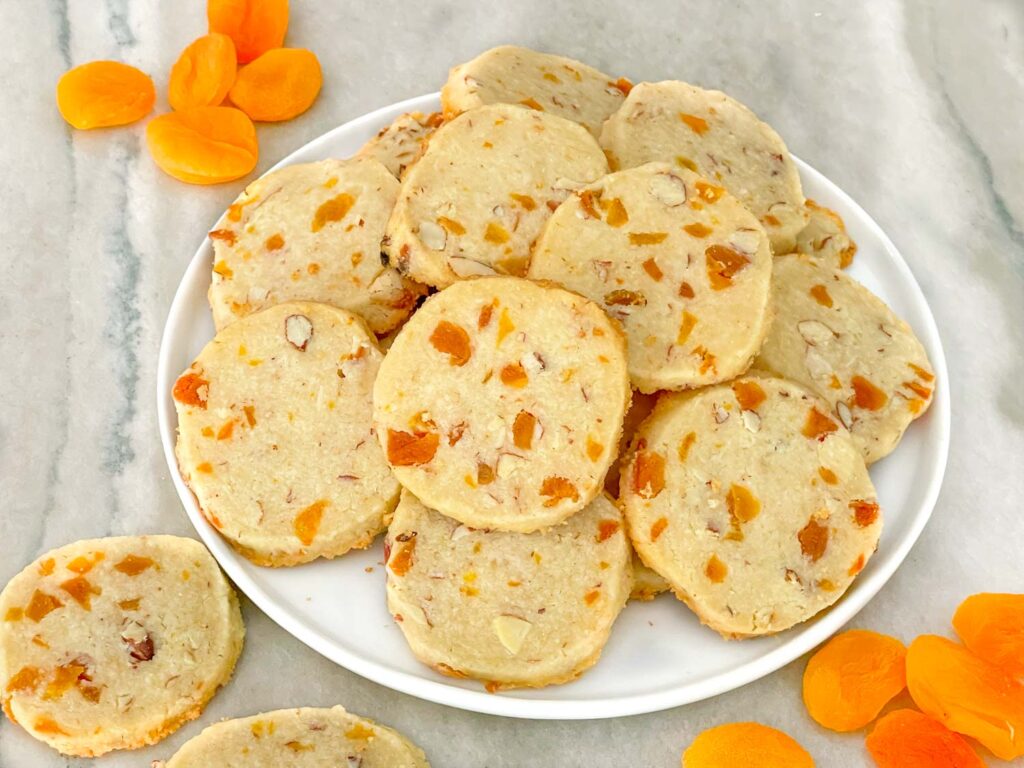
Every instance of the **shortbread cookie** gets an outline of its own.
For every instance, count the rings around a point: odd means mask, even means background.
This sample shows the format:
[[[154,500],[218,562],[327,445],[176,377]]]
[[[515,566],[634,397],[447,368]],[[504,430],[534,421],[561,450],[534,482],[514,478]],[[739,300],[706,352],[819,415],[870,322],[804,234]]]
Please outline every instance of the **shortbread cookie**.
[[[762,635],[782,631],[817,614],[840,598],[875,549],[881,529],[880,509],[861,454],[845,428],[828,415],[827,404],[795,384],[770,377],[747,377],[693,392],[662,395],[654,412],[636,433],[633,456],[622,477],[621,499],[633,544],[646,565],[660,573],[704,623],[728,638]]]
[[[623,337],[599,307],[574,293],[517,278],[498,277],[459,282],[431,297],[400,331],[382,365],[373,390],[374,420],[377,435],[398,480],[429,506],[474,527],[529,532],[561,522],[585,506],[600,492],[606,471],[615,457],[623,416],[630,397]]]
[[[215,253],[209,298],[217,330],[255,311],[289,300],[307,300],[327,303],[358,313],[375,333],[384,334],[409,316],[424,288],[400,276],[396,270],[381,263],[380,246],[398,191],[398,183],[385,167],[373,159],[357,158],[292,165],[271,173],[250,184],[210,233]]]
[[[418,158],[427,139],[442,122],[441,113],[433,113],[429,115],[416,112],[402,114],[360,149],[358,156],[371,158],[381,162],[396,178],[401,178],[405,169]]]
[[[617,456],[605,478],[605,489],[612,498],[618,498],[619,475],[628,458],[628,451],[635,431],[653,410],[657,401],[658,393],[647,394],[634,390],[629,407],[624,417],[622,431],[618,445]]]
[[[467,110],[487,104],[500,103],[516,104],[557,115],[581,124],[596,137],[604,121],[618,109],[632,86],[625,78],[615,79],[579,61],[506,44],[486,51],[474,59],[451,69],[448,79],[441,92],[442,107],[446,118],[450,119]]]
[[[689,171],[662,163],[651,163],[604,177],[562,204],[545,227],[534,251],[528,277],[554,281],[595,301],[622,324],[627,336],[630,378],[634,387],[644,392],[684,389],[728,380],[744,372],[756,355],[769,325],[768,309],[772,255],[768,239],[757,219],[723,189]]]
[[[828,403],[833,417],[844,423],[869,464],[884,457],[895,448],[909,424],[930,406],[936,379],[924,349],[909,326],[899,318],[878,298],[848,275],[803,255],[795,254],[776,259],[773,274],[772,302],[776,318],[754,366],[804,385]]]
[[[279,710],[213,724],[184,744],[166,764],[158,763],[154,768],[430,768],[424,753],[401,734],[370,720],[348,713],[341,705],[330,708],[303,708]]]
[[[620,510],[603,494],[563,525],[529,535],[473,529],[428,508],[408,492],[404,492],[386,537],[388,606],[416,657],[444,674],[486,681],[488,689],[543,686],[571,681],[596,662],[631,588],[631,556]]]
[[[363,322],[351,312],[311,302],[288,302],[251,315],[219,332],[178,380],[173,391],[180,425],[176,453],[182,475],[193,491],[205,516],[235,548],[258,565],[290,566],[368,546],[385,525],[384,519],[397,502],[399,489],[372,431],[371,407],[372,386],[383,356]]]
[[[694,171],[727,189],[762,222],[771,240],[774,252],[778,254],[792,251],[797,233],[805,226],[807,217],[798,171],[784,143],[775,131],[741,103],[718,91],[708,91],[677,80],[655,83],[641,83],[633,88],[622,107],[606,122],[601,134],[601,144],[611,155],[613,166],[626,168],[652,161],[671,162]]]
[[[798,234],[796,238],[795,250],[818,258],[831,267],[846,269],[852,262],[857,250],[856,244],[850,237],[846,230],[845,224],[839,214],[828,208],[818,205],[815,201],[808,199],[804,202],[808,212],[808,223]]]
[[[671,589],[667,581],[659,574],[646,566],[640,558],[634,553],[632,558],[633,576],[633,586],[630,596],[631,600],[649,601],[658,595]]]
[[[534,241],[554,209],[568,196],[569,190],[599,178],[607,172],[607,160],[594,139],[579,125],[555,116],[521,107],[497,104],[472,109],[442,126],[431,138],[422,157],[406,172],[388,228],[384,249],[393,265],[419,282],[442,288],[462,278],[497,274],[525,275]]]
[[[198,541],[171,536],[140,536],[84,540],[47,552],[13,578],[0,594],[0,693],[5,714],[34,737],[67,755],[95,756],[117,749],[133,749],[157,742],[200,713],[219,687],[229,679],[243,644],[244,628],[236,595],[209,552]]]

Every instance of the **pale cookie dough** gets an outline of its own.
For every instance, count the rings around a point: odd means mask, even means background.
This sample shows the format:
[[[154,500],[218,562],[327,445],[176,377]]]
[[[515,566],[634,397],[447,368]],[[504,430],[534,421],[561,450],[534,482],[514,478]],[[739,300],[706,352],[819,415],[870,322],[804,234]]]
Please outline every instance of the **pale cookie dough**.
[[[412,312],[424,289],[382,263],[380,253],[386,225],[400,187],[388,169],[373,159],[357,158],[348,160],[333,159],[289,166],[270,173],[249,185],[209,234],[214,246],[213,276],[208,295],[217,330],[255,311],[290,300],[306,300],[326,303],[358,313],[376,334],[384,334],[401,323]]]
[[[562,204],[548,222],[535,248],[528,274],[529,278],[554,281],[595,301],[621,323],[627,335],[631,384],[643,392],[686,389],[731,379],[747,370],[767,332],[772,255],[767,236],[755,217],[722,188],[687,170],[662,163],[651,163],[603,177]]]
[[[33,736],[66,755],[92,757],[117,749],[133,749],[157,742],[199,714],[220,686],[230,678],[243,644],[244,628],[236,595],[207,549],[195,540],[170,536],[139,536],[84,540],[47,552],[13,578],[0,595],[0,696],[6,716]]]
[[[596,663],[615,620],[629,596],[632,576],[630,553],[621,513],[604,494],[563,525],[529,535],[473,529],[424,506],[411,494],[405,491],[388,531],[386,545],[388,606],[416,657],[444,674],[484,680],[489,690],[518,687],[537,687],[570,681]]]
[[[720,91],[708,91],[680,81],[664,81],[656,83],[640,83],[632,89],[624,104],[605,124],[600,137],[601,144],[610,154],[613,169],[631,167],[652,161],[665,161],[690,169],[726,188],[762,222],[776,254],[792,252],[797,234],[806,224],[807,214],[797,168],[779,135],[745,106]]]
[[[442,122],[440,113],[433,113],[429,115],[415,112],[401,115],[383,129],[360,149],[356,156],[372,158],[380,162],[397,178],[401,178],[405,169],[418,159],[427,139]]]
[[[665,394],[635,436],[633,456],[622,477],[621,499],[633,544],[646,565],[660,573],[700,620],[726,637],[745,637],[779,632],[807,619],[836,602],[876,548],[882,525],[875,493],[862,456],[847,431],[829,415],[827,404],[795,384],[770,377],[748,377],[689,393]]]
[[[441,92],[442,107],[446,118],[450,119],[467,110],[490,103],[517,104],[553,114],[580,123],[596,137],[604,121],[619,108],[632,86],[625,78],[615,79],[579,61],[516,46],[506,45],[488,50],[470,61],[452,68],[447,81]]]
[[[383,356],[363,322],[353,313],[313,302],[288,302],[247,317],[219,332],[178,380],[173,391],[179,422],[176,452],[180,469],[207,519],[241,553],[259,565],[284,566],[341,555],[353,548],[365,548],[385,526],[385,517],[397,502],[399,489],[374,435],[371,418],[372,386]]]
[[[615,457],[623,419],[630,397],[623,337],[605,314],[592,302],[562,289],[508,276],[459,282],[431,297],[400,331],[382,365],[372,393],[376,434],[399,481],[429,506],[474,527],[529,532],[560,523],[587,505],[600,492],[606,472]]]
[[[928,409],[937,383],[926,353],[910,327],[867,289],[848,275],[801,254],[775,259],[772,302],[776,318],[754,366],[802,384],[829,403],[832,416],[844,423],[869,464],[886,456],[895,448],[908,426]]]
[[[466,277],[498,274],[525,275],[533,244],[554,209],[571,191],[607,173],[607,160],[594,139],[582,127],[563,118],[517,106],[494,104],[474,109],[441,126],[431,138],[423,155],[405,174],[383,248],[393,265],[417,281],[440,288]]]
[[[828,208],[818,205],[815,201],[808,199],[804,202],[808,212],[808,223],[798,234],[796,238],[795,250],[818,258],[831,267],[846,269],[852,262],[857,250],[856,244],[850,237],[846,230],[845,224],[839,214]]]
[[[156,762],[152,768],[430,768],[424,753],[404,736],[371,720],[348,713],[342,706],[329,708],[304,708],[279,710],[242,718],[227,720],[209,726],[182,746],[168,762]]]

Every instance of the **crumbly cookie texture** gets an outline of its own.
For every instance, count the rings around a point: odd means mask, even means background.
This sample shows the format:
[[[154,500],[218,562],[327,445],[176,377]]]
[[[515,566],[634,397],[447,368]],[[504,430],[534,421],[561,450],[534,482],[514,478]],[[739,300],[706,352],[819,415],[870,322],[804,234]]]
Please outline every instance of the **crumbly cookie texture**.
[[[609,154],[613,169],[633,167],[651,161],[665,161],[687,168],[726,188],[760,220],[768,234],[776,255],[794,250],[796,236],[808,221],[798,170],[782,140],[774,130],[743,105],[720,91],[708,91],[680,81],[636,84],[620,109],[605,123],[600,138],[601,144]]]
[[[546,226],[534,250],[528,277],[554,281],[593,300],[621,323],[628,339],[629,369],[632,385],[643,392],[684,389],[729,380],[747,370],[767,332],[772,255],[767,235],[757,219],[726,190],[688,170],[663,163],[650,163],[609,175],[579,191],[559,207]]]
[[[450,119],[467,110],[490,103],[517,104],[556,115],[580,123],[596,137],[604,121],[620,107],[633,85],[625,78],[613,78],[579,61],[516,46],[506,45],[488,50],[470,61],[452,68],[447,81],[441,92],[442,107],[446,118]]]
[[[493,277],[460,282],[432,296],[399,332],[380,368],[373,391],[375,431],[398,481],[430,506],[472,527],[529,532],[560,523],[585,506],[600,493],[605,475],[616,454],[624,414],[630,398],[624,339],[611,320],[591,301],[559,288],[510,277]]]
[[[383,246],[390,263],[417,281],[440,288],[464,278],[497,274],[524,275],[529,262],[531,247],[551,213],[573,190],[606,174],[608,167],[603,153],[591,135],[580,125],[550,114],[516,106],[495,104],[472,109],[440,127],[429,141],[422,156],[405,174]]]
[[[384,334],[401,323],[411,313],[424,289],[381,262],[380,246],[400,185],[385,166],[370,157],[345,160],[332,159],[285,167],[254,181],[230,207],[209,234],[214,246],[213,275],[208,295],[217,330],[251,313],[288,300],[306,300],[326,303],[358,313],[375,333]]]
[[[563,525],[532,534],[505,533],[471,528],[428,508],[406,491],[388,531],[386,551],[388,606],[416,657],[444,674],[484,680],[489,690],[516,687],[538,687],[572,680],[596,662],[630,590],[632,572],[629,547],[620,510],[603,494]]]
[[[436,129],[443,122],[441,113],[424,114],[416,112],[401,114],[360,149],[356,156],[372,158],[383,164],[396,178],[401,178],[405,169],[418,159],[426,142]]]
[[[170,760],[155,762],[153,768],[335,768],[430,768],[424,753],[403,735],[371,720],[348,713],[342,706],[329,708],[303,708],[279,710],[215,723],[184,744]]]
[[[796,237],[795,251],[819,258],[824,263],[834,268],[845,269],[852,263],[857,250],[857,245],[848,234],[845,224],[839,214],[833,210],[818,204],[810,198],[804,202],[808,212],[808,222]]]
[[[39,740],[67,755],[92,757],[117,749],[132,749],[155,743],[201,713],[206,703],[230,677],[243,644],[244,628],[236,595],[207,549],[194,540],[170,536],[139,536],[84,540],[47,552],[13,578],[0,595],[0,695],[6,716]]]
[[[831,415],[847,428],[869,464],[891,453],[911,422],[922,415],[930,405],[937,382],[925,350],[910,327],[862,285],[844,273],[806,255],[796,254],[775,259],[772,281],[772,301],[775,320],[754,366],[798,382],[828,402]]]
[[[778,632],[806,620],[834,603],[845,591],[876,549],[882,521],[874,489],[861,454],[846,429],[828,414],[828,404],[795,384],[771,377],[748,377],[687,393],[665,394],[635,436],[633,455],[622,477],[621,498],[634,546],[646,565],[661,574],[704,623],[727,637],[745,637]]]
[[[205,517],[237,550],[257,564],[273,566],[292,565],[368,546],[385,527],[384,519],[397,502],[399,490],[373,432],[371,415],[372,387],[383,356],[362,320],[350,312],[314,302],[287,302],[242,319],[218,333],[175,384],[173,395],[178,413],[177,459],[183,477],[195,494]]]

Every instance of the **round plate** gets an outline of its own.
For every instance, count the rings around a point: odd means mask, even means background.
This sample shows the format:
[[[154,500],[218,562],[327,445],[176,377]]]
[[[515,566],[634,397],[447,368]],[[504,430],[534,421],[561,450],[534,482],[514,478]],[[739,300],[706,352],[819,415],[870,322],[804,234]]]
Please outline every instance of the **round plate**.
[[[205,238],[186,271],[172,303],[160,348],[157,393],[160,431],[167,462],[183,505],[198,533],[235,584],[270,617],[299,640],[339,664],[378,683],[423,699],[478,712],[535,719],[582,719],[621,716],[655,711],[707,698],[745,684],[774,671],[819,644],[843,626],[879,591],[904,559],[929,518],[940,487],[947,457],[950,419],[946,363],[932,314],[911,272],[887,236],[863,209],[824,176],[797,159],[806,195],[840,213],[859,249],[850,273],[877,294],[915,329],[934,367],[938,385],[930,411],[912,425],[896,451],[870,469],[886,519],[878,551],[844,597],[823,615],[777,636],[728,643],[700,624],[689,610],[669,594],[647,603],[631,602],[621,614],[599,663],[573,684],[489,695],[478,682],[446,678],[415,660],[386,608],[381,543],[338,559],[283,569],[260,568],[236,553],[204,518],[179,472],[174,454],[176,415],[170,393],[176,379],[214,334],[206,296],[211,277],[212,247]],[[275,167],[333,157],[347,157],[398,115],[408,111],[432,112],[440,109],[437,93],[379,109],[332,130],[285,158]]]

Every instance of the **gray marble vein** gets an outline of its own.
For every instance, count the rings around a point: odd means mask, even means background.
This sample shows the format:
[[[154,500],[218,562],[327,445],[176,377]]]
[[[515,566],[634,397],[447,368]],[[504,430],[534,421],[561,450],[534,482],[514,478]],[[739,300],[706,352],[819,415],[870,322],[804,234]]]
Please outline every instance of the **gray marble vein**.
[[[1024,156],[1024,5],[1018,0],[779,0],[610,2],[423,0],[414,3],[293,0],[289,43],[316,51],[326,72],[322,96],[307,114],[289,123],[260,126],[260,171],[318,134],[374,108],[439,88],[448,67],[498,43],[516,42],[571,55],[635,80],[676,77],[727,90],[776,126],[794,152],[836,181],[874,216],[904,253],[934,310],[950,363],[954,439],[947,476],[933,519],[901,570],[853,623],[910,639],[919,632],[949,633],[948,616],[964,596],[976,591],[1024,591],[1020,559],[1024,478]],[[156,358],[162,326],[177,283],[202,234],[243,186],[242,182],[206,188],[181,185],[155,169],[146,152],[142,124],[111,131],[73,132],[54,109],[53,86],[67,66],[98,58],[124,59],[155,75],[162,112],[167,72],[183,46],[205,31],[204,3],[159,0],[0,0],[0,93],[0,584],[47,547],[98,535],[147,532],[192,534],[170,482],[158,441],[154,402]],[[784,728],[808,748],[822,767],[866,766],[862,734],[829,734],[807,719],[799,696],[804,659],[744,688],[701,703],[651,715],[596,722],[526,722],[466,713],[422,702],[366,681],[314,654],[246,603],[247,645],[234,679],[201,717],[153,748],[92,761],[103,768],[149,765],[216,719],[284,706],[342,704],[403,730],[424,747],[435,766],[677,766],[682,748],[703,728],[728,720],[753,719]],[[60,757],[5,721],[0,726],[0,768],[41,768],[90,764]]]

